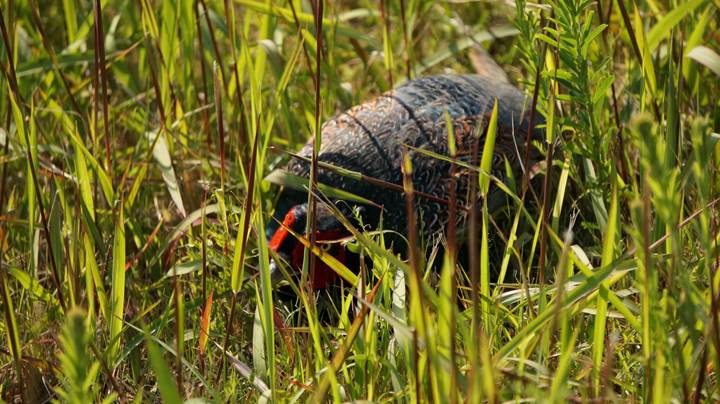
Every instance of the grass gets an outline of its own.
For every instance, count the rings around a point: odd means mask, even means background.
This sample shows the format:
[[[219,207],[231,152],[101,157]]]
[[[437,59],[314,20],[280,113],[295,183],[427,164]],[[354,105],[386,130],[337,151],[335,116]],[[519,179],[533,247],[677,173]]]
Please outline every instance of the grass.
[[[720,46],[718,1],[639,1],[449,2],[424,0],[327,2],[224,0],[67,0],[37,4],[36,0],[8,0],[2,4],[0,139],[0,288],[2,299],[0,397],[9,402],[69,401],[174,402],[197,397],[209,402],[350,400],[459,402],[544,401],[719,401],[720,356],[719,198],[720,194]],[[263,179],[335,114],[414,77],[445,71],[471,72],[478,47],[486,48],[531,100],[531,115],[544,118],[546,142],[535,143],[544,158],[530,184],[526,176],[502,182],[485,174],[492,159],[492,142],[486,142],[480,167],[469,167],[481,193],[506,192],[509,206],[494,213],[485,204],[469,213],[475,220],[466,239],[471,248],[460,248],[461,234],[447,233],[445,255],[435,256],[411,227],[407,262],[395,255],[382,232],[354,232],[348,247],[362,255],[361,272],[332,299],[304,287],[313,260],[330,260],[309,240],[301,284],[292,284],[297,298],[281,300],[271,286],[265,230],[278,188]],[[311,204],[321,203],[326,190],[310,180]],[[353,294],[359,295],[359,312],[353,314]],[[413,182],[405,181],[404,191],[413,196]]]

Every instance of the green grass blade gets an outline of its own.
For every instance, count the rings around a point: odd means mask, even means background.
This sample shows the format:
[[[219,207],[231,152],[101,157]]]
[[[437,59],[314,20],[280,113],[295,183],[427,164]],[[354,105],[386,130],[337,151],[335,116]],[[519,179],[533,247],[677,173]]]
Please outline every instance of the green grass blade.
[[[488,195],[490,180],[488,173],[492,173],[493,169],[492,165],[496,138],[498,125],[498,100],[495,99],[484,142],[481,162],[480,166],[481,170],[479,178],[479,182],[481,194],[485,197]]]
[[[154,158],[161,172],[163,180],[170,195],[178,210],[183,218],[187,216],[179,186],[168,147],[167,141],[163,135],[163,131],[155,131],[151,132],[147,132],[146,136],[150,144],[154,145],[152,152]]]
[[[703,0],[692,0],[680,3],[664,16],[655,24],[647,35],[647,45],[651,53],[654,52],[656,48],[660,43],[674,28],[684,18],[690,13],[691,13],[699,6],[706,2]]]
[[[601,382],[601,375],[602,363],[604,352],[608,303],[608,294],[605,289],[601,289],[597,300],[593,339],[593,382],[595,394],[600,394]],[[618,218],[618,210],[617,191],[615,186],[613,189],[607,229],[605,229],[601,264],[604,267],[611,265],[615,255],[616,233]],[[607,281],[603,283],[604,288],[609,288],[609,284]]]
[[[183,401],[169,367],[163,358],[161,351],[151,338],[149,332],[145,330],[145,339],[148,351],[151,366],[156,375],[157,385],[159,391],[164,403],[179,403]]]
[[[701,45],[693,48],[687,53],[686,57],[690,58],[703,65],[712,71],[717,75],[720,76],[720,55],[716,52],[709,48]]]
[[[126,286],[125,281],[125,266],[126,262],[125,241],[124,208],[120,207],[117,211],[117,216],[115,222],[115,228],[112,253],[111,280],[111,291],[109,329],[109,334],[110,346],[108,349],[108,357],[110,362],[113,362],[116,358],[121,346],[121,335],[124,318],[125,290]]]

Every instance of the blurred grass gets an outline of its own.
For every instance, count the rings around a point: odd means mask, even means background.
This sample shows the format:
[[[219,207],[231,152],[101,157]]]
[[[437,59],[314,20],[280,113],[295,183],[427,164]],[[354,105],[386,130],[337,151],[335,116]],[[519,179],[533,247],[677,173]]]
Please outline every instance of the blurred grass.
[[[7,0],[2,3],[0,138],[0,277],[2,297],[0,396],[8,402],[58,400],[176,401],[199,396],[212,403],[251,400],[489,401],[719,401],[717,371],[720,367],[719,182],[720,152],[720,46],[718,1],[549,1],[544,3],[416,0],[327,2],[319,9],[312,1],[186,0],[64,0],[60,2]],[[466,238],[448,234],[446,257],[423,256],[430,248],[412,235],[409,263],[394,255],[381,232],[354,232],[348,246],[363,257],[356,290],[347,285],[333,298],[293,283],[297,299],[278,299],[270,285],[264,227],[274,206],[277,188],[262,179],[289,158],[279,150],[296,150],[331,116],[414,77],[439,72],[473,72],[476,47],[486,48],[529,97],[546,123],[546,142],[534,145],[546,157],[530,187],[523,178],[498,179],[487,174],[493,148],[483,151],[481,166],[469,167],[484,195],[491,186],[508,194],[508,207],[491,215],[486,204],[474,214],[478,224]],[[351,294],[359,295],[361,310],[353,315]]]

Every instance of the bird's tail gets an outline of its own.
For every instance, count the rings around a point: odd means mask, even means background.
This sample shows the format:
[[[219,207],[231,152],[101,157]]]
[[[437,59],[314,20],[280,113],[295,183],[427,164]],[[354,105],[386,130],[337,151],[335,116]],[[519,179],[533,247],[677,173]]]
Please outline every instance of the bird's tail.
[[[486,78],[490,78],[496,82],[498,81],[510,84],[509,78],[502,68],[498,65],[489,53],[485,49],[478,45],[471,48],[469,55],[470,60],[477,74]]]

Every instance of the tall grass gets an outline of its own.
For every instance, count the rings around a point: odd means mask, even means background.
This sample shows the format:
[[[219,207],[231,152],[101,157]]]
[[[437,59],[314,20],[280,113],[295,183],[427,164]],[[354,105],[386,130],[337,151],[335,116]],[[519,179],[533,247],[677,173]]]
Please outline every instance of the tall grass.
[[[456,402],[633,400],[647,402],[720,400],[716,373],[720,367],[720,214],[720,97],[720,44],[717,1],[605,1],[559,0],[536,3],[439,2],[427,0],[329,2],[224,0],[66,0],[59,2],[9,0],[0,4],[2,37],[0,95],[0,282],[2,297],[0,396],[7,401],[175,401],[201,397],[210,402],[351,400]],[[488,176],[493,157],[493,140],[477,150],[478,165],[452,166],[473,178],[474,191],[506,193],[507,207],[491,212],[486,202],[470,208],[470,235],[447,230],[442,251],[427,245],[412,219],[407,230],[408,260],[397,256],[382,232],[359,231],[337,212],[352,234],[345,246],[361,256],[355,275],[319,248],[313,236],[301,240],[307,245],[300,283],[289,281],[296,298],[281,299],[271,285],[265,229],[276,201],[277,187],[265,180],[331,116],[416,76],[448,71],[471,73],[479,46],[487,49],[527,95],[529,115],[544,127],[545,138],[532,144],[544,158],[531,167],[528,150],[519,150],[524,166],[523,178]],[[345,285],[334,297],[306,286],[319,260],[337,269]],[[315,178],[316,160],[310,178],[280,180],[308,189],[311,213],[333,193]],[[414,218],[410,159],[402,167],[406,181],[395,189],[406,193],[409,218]],[[483,136],[493,139],[498,116],[493,112]]]

